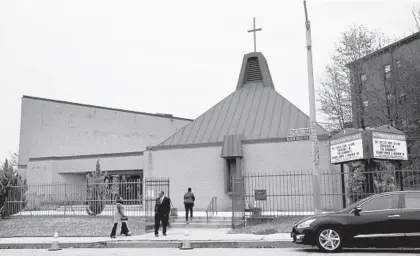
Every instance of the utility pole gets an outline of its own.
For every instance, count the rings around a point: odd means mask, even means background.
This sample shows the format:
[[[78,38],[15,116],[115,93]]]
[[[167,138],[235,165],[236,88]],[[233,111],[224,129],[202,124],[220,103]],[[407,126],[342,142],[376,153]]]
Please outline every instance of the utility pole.
[[[318,140],[317,131],[315,99],[314,83],[313,72],[312,53],[311,32],[311,25],[308,19],[308,15],[306,5],[306,0],[304,0],[305,22],[306,31],[307,51],[307,60],[308,82],[309,95],[310,117],[310,134],[312,150],[312,160],[313,182],[313,186],[314,206],[315,214],[321,214],[321,204],[320,181],[320,176],[318,163],[319,161]]]

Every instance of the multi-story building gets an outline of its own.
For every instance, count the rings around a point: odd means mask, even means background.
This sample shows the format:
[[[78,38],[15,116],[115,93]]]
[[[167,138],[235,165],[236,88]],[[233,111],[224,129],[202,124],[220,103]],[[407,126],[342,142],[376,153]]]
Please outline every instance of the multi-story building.
[[[353,122],[354,126],[359,128],[374,127],[386,124],[390,124],[397,127],[404,124],[405,120],[401,116],[398,110],[400,105],[405,97],[405,93],[400,79],[405,65],[409,65],[413,67],[420,65],[420,33],[415,33],[352,62],[346,65],[350,70],[351,84]]]

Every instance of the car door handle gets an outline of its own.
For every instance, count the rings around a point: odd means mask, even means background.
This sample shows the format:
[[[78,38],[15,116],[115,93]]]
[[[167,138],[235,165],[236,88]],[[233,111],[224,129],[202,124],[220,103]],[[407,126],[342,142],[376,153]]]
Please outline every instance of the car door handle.
[[[398,218],[401,216],[399,214],[396,214],[392,215],[388,215],[389,218]]]

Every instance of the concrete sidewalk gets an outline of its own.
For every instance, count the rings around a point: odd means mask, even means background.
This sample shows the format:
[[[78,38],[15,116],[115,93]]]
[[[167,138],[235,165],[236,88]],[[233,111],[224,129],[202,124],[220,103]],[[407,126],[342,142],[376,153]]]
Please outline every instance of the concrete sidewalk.
[[[179,248],[185,238],[185,228],[168,229],[167,236],[163,236],[155,237],[153,233],[148,233],[143,235],[127,237],[122,236],[115,239],[107,237],[59,237],[59,243],[62,248],[131,248],[135,247],[144,248]],[[190,244],[196,248],[236,248],[240,247],[244,248],[255,247],[275,247],[276,244],[282,248],[286,245],[293,246],[291,237],[289,233],[281,233],[269,235],[235,234],[227,234],[230,229],[188,229]],[[49,248],[53,240],[53,237],[15,237],[13,238],[0,238],[0,249],[40,249]]]

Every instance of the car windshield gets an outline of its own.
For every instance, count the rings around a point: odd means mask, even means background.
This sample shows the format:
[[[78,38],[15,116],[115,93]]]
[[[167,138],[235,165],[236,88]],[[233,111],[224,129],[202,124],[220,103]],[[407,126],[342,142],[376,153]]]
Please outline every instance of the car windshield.
[[[371,195],[371,196],[361,199],[358,201],[348,206],[344,209],[342,210],[345,211],[353,209],[363,201],[367,200],[368,199],[373,197],[375,195]]]

